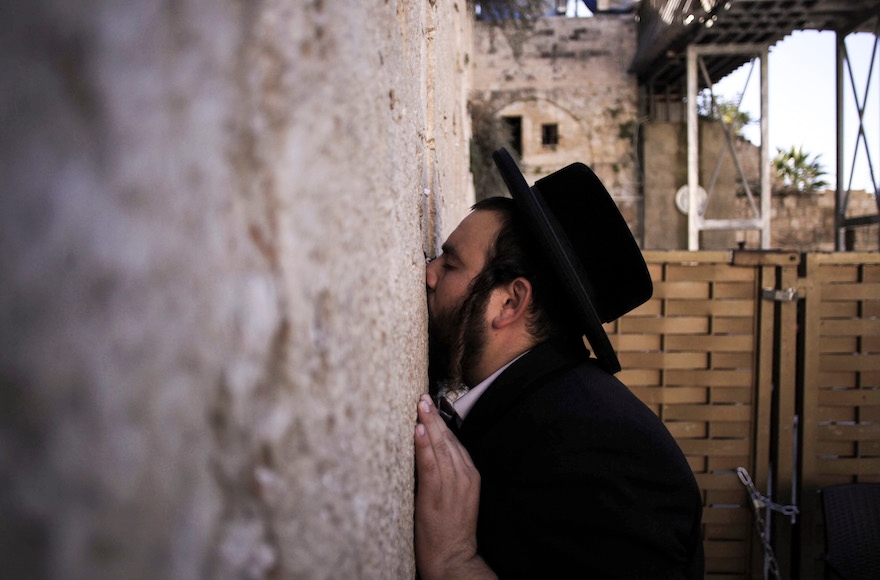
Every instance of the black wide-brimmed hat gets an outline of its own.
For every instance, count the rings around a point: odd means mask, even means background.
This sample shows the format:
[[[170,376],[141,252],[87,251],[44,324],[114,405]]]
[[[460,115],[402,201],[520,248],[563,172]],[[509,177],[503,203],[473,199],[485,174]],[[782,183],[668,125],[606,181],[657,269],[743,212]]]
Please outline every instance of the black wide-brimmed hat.
[[[536,241],[547,256],[555,273],[571,301],[574,312],[599,362],[606,371],[613,373],[620,371],[620,364],[602,324],[613,321],[647,301],[652,295],[653,285],[642,254],[617,206],[597,176],[583,163],[575,163],[539,180],[530,188],[509,152],[502,148],[493,154],[494,160],[518,208]]]

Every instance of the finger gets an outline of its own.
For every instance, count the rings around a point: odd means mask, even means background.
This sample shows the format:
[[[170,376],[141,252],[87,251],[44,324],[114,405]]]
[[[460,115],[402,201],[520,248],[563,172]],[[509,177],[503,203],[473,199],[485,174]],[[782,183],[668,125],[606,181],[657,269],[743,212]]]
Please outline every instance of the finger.
[[[437,461],[434,450],[425,428],[423,424],[417,424],[415,428],[415,433],[414,437],[415,445],[415,458],[417,471],[420,476],[420,484],[431,485],[437,480],[432,475],[438,471]]]
[[[428,396],[423,396],[419,404],[419,418],[425,428],[439,462],[448,459],[452,468],[456,469],[465,463],[462,453],[464,449],[455,436],[449,429]]]

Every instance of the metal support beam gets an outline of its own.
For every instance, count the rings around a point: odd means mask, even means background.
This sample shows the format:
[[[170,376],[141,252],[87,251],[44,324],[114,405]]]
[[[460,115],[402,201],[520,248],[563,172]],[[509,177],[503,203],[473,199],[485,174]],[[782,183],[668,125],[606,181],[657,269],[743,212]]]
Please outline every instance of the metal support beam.
[[[865,111],[873,79],[874,66],[878,51],[878,36],[880,36],[880,17],[875,20],[874,43],[864,91],[860,99],[845,41],[849,33],[836,32],[836,81],[837,117],[836,145],[837,149],[836,162],[837,175],[835,193],[835,250],[846,251],[846,231],[851,228],[880,223],[880,189],[874,167],[864,121]],[[852,218],[846,217],[857,160],[861,146],[864,146],[865,155],[869,170],[874,197],[878,208],[877,214]],[[845,160],[844,142],[845,106],[845,70],[847,73],[858,117],[858,131],[852,159],[847,179]]]
[[[698,85],[697,80],[697,46],[692,44],[687,47],[687,105],[688,181],[688,250],[693,251],[699,250],[699,234],[700,228],[698,206],[699,169],[699,143],[698,134],[699,130],[697,104]]]
[[[761,167],[761,249],[770,249],[771,231],[771,197],[770,150],[769,127],[769,47],[765,45],[760,53],[761,65],[761,82],[760,86],[761,96],[761,147],[760,151]]]
[[[687,123],[688,163],[687,167],[688,199],[688,250],[699,250],[699,232],[708,230],[755,229],[761,232],[761,249],[770,248],[770,192],[771,184],[769,142],[768,87],[768,61],[769,45],[753,44],[696,45],[692,44],[687,47]],[[729,130],[724,126],[729,148],[746,187],[752,211],[758,214],[754,219],[719,219],[707,220],[700,211],[698,195],[699,189],[699,128],[697,102],[699,88],[698,75],[701,65],[700,56],[709,54],[745,54],[760,58],[761,64],[760,82],[761,96],[760,122],[761,126],[761,172],[760,211],[757,211],[737,156]],[[706,82],[711,83],[702,66]],[[710,185],[709,196],[712,189]]]

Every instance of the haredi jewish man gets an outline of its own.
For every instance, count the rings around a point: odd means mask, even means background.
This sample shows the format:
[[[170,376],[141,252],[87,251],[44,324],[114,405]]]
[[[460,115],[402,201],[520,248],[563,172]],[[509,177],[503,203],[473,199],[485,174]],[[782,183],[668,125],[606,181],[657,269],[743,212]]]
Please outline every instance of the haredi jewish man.
[[[621,367],[602,325],[616,319],[650,299],[653,286],[640,250],[607,190],[588,167],[576,162],[528,186],[512,157],[502,148],[493,157],[512,197],[481,200],[445,241],[442,254],[427,265],[431,394],[420,397],[415,437],[416,464],[415,533],[416,562],[420,578],[565,578],[690,579],[703,577],[704,562],[701,535],[701,495],[685,457],[661,421],[614,376]]]

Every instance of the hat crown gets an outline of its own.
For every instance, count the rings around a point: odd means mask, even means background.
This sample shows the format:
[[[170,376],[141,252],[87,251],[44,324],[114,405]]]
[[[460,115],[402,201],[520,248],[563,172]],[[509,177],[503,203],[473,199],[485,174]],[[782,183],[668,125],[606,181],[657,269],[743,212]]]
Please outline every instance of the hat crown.
[[[613,373],[620,370],[619,362],[602,325],[616,319],[648,300],[653,292],[652,282],[643,257],[626,223],[613,200],[597,176],[583,163],[575,163],[539,180],[530,189],[509,152],[503,148],[493,154],[493,158],[531,233],[547,257],[555,275],[567,294],[576,316],[600,363],[607,370]]]
[[[590,168],[581,163],[574,163],[536,182],[532,189],[544,203],[562,231],[584,275],[585,288],[593,300],[593,305],[602,323],[613,321],[647,301],[652,296],[652,282],[640,250],[626,222],[602,183]]]

